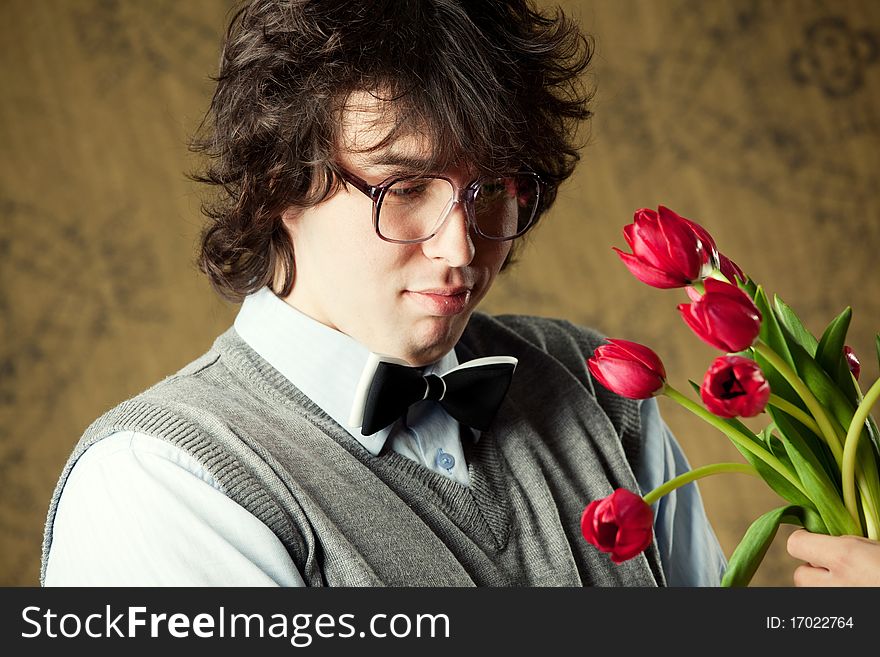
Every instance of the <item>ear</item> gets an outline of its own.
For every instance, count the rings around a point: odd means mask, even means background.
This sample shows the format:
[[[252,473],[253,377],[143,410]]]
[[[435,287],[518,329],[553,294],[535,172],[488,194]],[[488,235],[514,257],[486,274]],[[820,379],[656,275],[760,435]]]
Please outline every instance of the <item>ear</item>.
[[[282,222],[289,233],[293,229],[298,219],[302,212],[303,209],[290,206],[281,213]]]

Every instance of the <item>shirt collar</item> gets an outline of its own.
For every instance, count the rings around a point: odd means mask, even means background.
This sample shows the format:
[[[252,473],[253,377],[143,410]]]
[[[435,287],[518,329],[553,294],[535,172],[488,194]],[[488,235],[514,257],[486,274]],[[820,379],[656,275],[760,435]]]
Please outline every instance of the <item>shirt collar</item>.
[[[291,306],[277,296],[268,288],[263,288],[245,298],[234,322],[234,329],[249,346],[346,430],[372,454],[376,455],[381,451],[393,428],[389,427],[369,436],[362,436],[358,427],[348,427],[348,420],[361,374],[370,354],[369,350],[349,336],[319,322]],[[425,373],[444,374],[458,365],[458,359],[453,348],[437,362],[425,368]]]

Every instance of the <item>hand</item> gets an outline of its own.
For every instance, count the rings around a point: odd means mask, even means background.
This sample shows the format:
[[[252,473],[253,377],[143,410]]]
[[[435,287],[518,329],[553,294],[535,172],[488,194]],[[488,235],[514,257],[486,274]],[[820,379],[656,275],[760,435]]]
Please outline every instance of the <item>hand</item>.
[[[841,536],[837,537],[811,533],[803,529],[799,529],[790,535],[787,544],[788,553],[793,557],[808,562],[795,569],[793,576],[794,585],[801,587],[876,586],[880,586],[880,542],[857,536]]]

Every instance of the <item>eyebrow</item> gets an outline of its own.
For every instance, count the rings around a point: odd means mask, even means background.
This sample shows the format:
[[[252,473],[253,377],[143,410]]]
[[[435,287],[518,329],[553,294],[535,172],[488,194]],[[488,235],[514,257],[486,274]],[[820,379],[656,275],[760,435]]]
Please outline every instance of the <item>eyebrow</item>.
[[[389,168],[401,173],[423,173],[431,170],[436,164],[435,158],[386,151],[371,157],[366,162],[367,166]]]

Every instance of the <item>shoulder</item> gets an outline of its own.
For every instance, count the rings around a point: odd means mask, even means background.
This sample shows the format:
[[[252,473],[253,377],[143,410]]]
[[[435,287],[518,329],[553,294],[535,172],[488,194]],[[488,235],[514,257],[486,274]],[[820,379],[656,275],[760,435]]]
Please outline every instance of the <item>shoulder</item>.
[[[82,478],[88,478],[99,475],[105,482],[110,475],[120,481],[127,481],[134,472],[155,474],[161,471],[175,474],[180,479],[193,478],[219,491],[222,487],[212,474],[196,459],[182,448],[162,439],[139,432],[129,430],[115,432],[90,446],[75,463],[68,478],[68,486]],[[160,478],[153,475],[153,483],[158,483]]]
[[[182,433],[193,432],[193,426],[215,425],[212,419],[219,417],[246,397],[249,383],[239,371],[228,362],[232,359],[226,346],[232,338],[231,329],[217,338],[209,350],[177,371],[135,395],[119,403],[102,414],[85,430],[83,439],[90,444],[115,432],[129,430],[178,442],[175,437],[180,438]]]
[[[621,437],[631,463],[636,463],[641,437],[640,405],[638,401],[624,398],[606,389],[594,379],[587,365],[588,359],[605,338],[604,334],[593,328],[581,326],[563,319],[526,315],[490,315],[475,312],[461,341],[477,355],[512,355],[527,363],[535,374],[529,385],[545,383],[554,370],[564,376],[572,375],[597,400]]]
[[[577,353],[579,357],[589,357],[595,348],[601,344],[605,336],[593,328],[580,326],[564,319],[514,314],[490,315],[483,313],[474,313],[468,327],[468,335],[472,340],[482,342],[489,341],[524,342],[550,354]]]
[[[595,329],[580,326],[563,319],[514,314],[492,316],[475,312],[461,341],[477,355],[512,355],[518,357],[523,365],[532,364],[545,373],[551,365],[562,366],[596,397],[595,382],[589,371],[586,362],[605,337]]]

